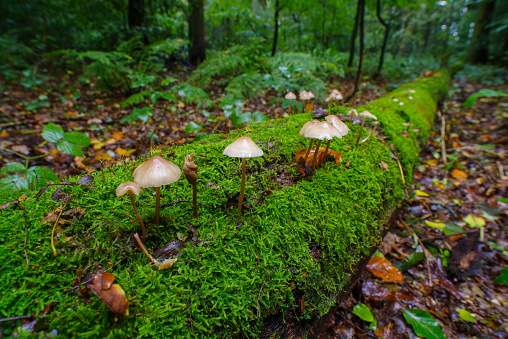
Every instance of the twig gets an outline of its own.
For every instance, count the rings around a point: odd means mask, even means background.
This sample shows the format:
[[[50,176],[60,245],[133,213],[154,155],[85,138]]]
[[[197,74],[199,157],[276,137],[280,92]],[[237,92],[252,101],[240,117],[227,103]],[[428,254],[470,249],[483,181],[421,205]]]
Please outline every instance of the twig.
[[[416,237],[423,250],[424,254],[426,258],[426,264],[429,277],[429,282],[431,287],[433,285],[432,280],[432,274],[430,269],[429,260],[429,254],[423,243],[416,233],[412,231],[406,223],[400,218],[399,219],[400,221],[407,230],[411,235]]]
[[[277,267],[274,267],[270,274],[263,280],[261,287],[258,294],[257,301],[257,317],[255,318],[259,318],[259,311],[260,309],[259,305],[259,301],[261,293],[266,281],[272,276],[277,269]]]
[[[59,220],[62,213],[64,209],[67,204],[68,203],[65,203],[60,212],[56,220],[52,230],[51,239],[51,246],[53,250],[54,255],[55,257],[59,255],[58,254],[54,245],[54,233]]]
[[[27,232],[28,234],[27,225],[27,216],[25,208],[18,202],[18,204],[17,202],[18,207],[22,209],[24,214],[25,228],[24,248],[24,252],[26,260],[27,266],[30,267],[27,252]]]
[[[444,114],[441,113],[441,120],[442,124],[441,129],[441,147],[443,163],[446,164],[447,164],[446,152],[446,139],[445,141],[446,135],[446,125],[445,118]]]
[[[444,239],[444,238],[451,237],[458,235],[467,234],[477,232],[480,230],[478,229],[472,229],[474,230],[470,230],[458,233],[451,234],[438,236],[434,237],[424,238],[426,239],[421,239],[422,242]]]
[[[32,317],[30,316],[15,316],[17,317],[13,317],[0,319],[0,323],[11,321],[13,321],[23,319],[28,319]]]

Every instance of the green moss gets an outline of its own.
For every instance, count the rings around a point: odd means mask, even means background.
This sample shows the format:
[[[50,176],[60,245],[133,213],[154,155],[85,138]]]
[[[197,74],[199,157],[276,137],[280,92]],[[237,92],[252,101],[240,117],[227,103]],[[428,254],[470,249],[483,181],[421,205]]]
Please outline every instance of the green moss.
[[[198,201],[211,207],[199,206],[199,219],[192,219],[192,204],[182,203],[162,208],[162,225],[154,228],[153,219],[155,201],[154,190],[148,189],[136,199],[138,208],[149,228],[147,247],[154,250],[175,239],[178,233],[190,234],[187,224],[198,229],[199,244],[187,243],[177,263],[171,269],[157,271],[131,239],[139,227],[128,198],[116,198],[114,190],[121,182],[132,179],[132,171],[142,160],[107,169],[95,174],[94,189],[71,185],[62,190],[73,198],[65,210],[78,207],[87,210],[82,219],[68,219],[57,238],[58,257],[54,257],[50,245],[52,223],[40,223],[46,213],[61,205],[52,200],[53,186],[37,200],[33,191],[13,192],[5,201],[11,200],[26,192],[28,198],[23,203],[28,212],[29,233],[27,246],[30,268],[26,266],[23,249],[24,231],[23,212],[14,205],[1,211],[0,246],[0,282],[0,312],[3,317],[33,314],[53,302],[57,303],[46,319],[46,328],[55,329],[66,338],[75,332],[81,337],[130,337],[135,336],[180,338],[189,337],[228,337],[240,332],[253,338],[259,334],[260,320],[270,314],[295,307],[295,296],[304,292],[306,309],[301,317],[307,318],[327,313],[363,254],[380,241],[380,232],[386,217],[403,198],[404,188],[397,163],[390,156],[390,149],[375,138],[355,151],[349,150],[346,139],[332,141],[331,149],[342,152],[343,160],[339,165],[327,164],[313,175],[312,181],[301,180],[294,184],[286,178],[297,175],[294,164],[294,153],[309,144],[297,135],[301,125],[313,117],[307,113],[288,118],[259,124],[224,136],[214,135],[205,141],[153,153],[162,154],[175,151],[173,162],[181,166],[186,155],[193,152],[199,167]],[[398,139],[399,122],[408,119],[421,129],[420,140],[428,137],[437,99],[442,95],[434,93],[434,84],[423,78],[412,85],[403,86],[393,93],[364,107],[377,115],[396,146],[406,168],[414,165],[417,154],[417,137]],[[111,270],[129,297],[136,296],[130,307],[130,315],[115,322],[114,315],[93,295],[89,306],[74,292],[64,293],[72,284],[77,269],[99,263],[105,268],[117,263]],[[222,150],[240,135],[249,135],[265,152],[264,157],[247,159],[246,199],[252,210],[237,218],[235,206],[228,210],[228,199],[240,189],[240,161],[222,155]],[[184,199],[191,200],[192,188],[182,177],[179,181],[162,189],[162,203]],[[414,105],[404,106],[404,111],[394,110],[393,97],[403,98],[408,88],[415,88]],[[266,281],[257,305],[258,294],[264,279],[275,269]],[[388,171],[379,167],[381,160],[388,164]]]

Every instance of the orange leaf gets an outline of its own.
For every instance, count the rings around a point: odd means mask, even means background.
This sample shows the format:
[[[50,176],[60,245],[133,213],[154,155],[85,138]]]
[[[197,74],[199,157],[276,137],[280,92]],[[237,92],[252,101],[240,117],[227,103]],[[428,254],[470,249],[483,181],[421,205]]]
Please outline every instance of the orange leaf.
[[[120,285],[116,284],[112,284],[115,278],[115,275],[111,273],[99,271],[95,273],[93,284],[88,285],[92,292],[104,302],[108,308],[118,315],[121,316],[125,316],[129,314],[129,302],[125,296],[125,292]]]
[[[305,112],[309,112],[313,111],[314,107],[314,105],[310,103],[307,103],[305,108]]]
[[[317,159],[316,161],[318,167],[323,161],[324,159],[324,153],[326,149],[327,148],[320,147],[318,151]],[[338,164],[342,159],[340,152],[334,151],[330,149],[328,149],[328,155],[332,155],[335,159],[335,163]],[[311,166],[315,152],[315,148],[312,148],[306,161],[306,165]],[[297,151],[295,155],[295,158],[297,162],[299,158],[304,158],[307,151],[307,149],[302,149],[298,151]]]
[[[391,262],[384,258],[379,257],[371,258],[366,268],[377,277],[389,282],[399,282],[405,280],[402,274]]]
[[[466,179],[468,178],[468,174],[456,168],[454,168],[451,173],[452,176],[456,179]]]

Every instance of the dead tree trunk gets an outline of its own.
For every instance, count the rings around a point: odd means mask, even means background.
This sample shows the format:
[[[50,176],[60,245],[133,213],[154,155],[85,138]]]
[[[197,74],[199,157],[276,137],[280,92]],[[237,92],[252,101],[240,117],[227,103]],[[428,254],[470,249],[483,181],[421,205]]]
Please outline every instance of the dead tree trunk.
[[[188,19],[188,25],[189,27],[188,34],[191,45],[189,56],[189,60],[193,65],[197,65],[204,61],[206,56],[205,32],[204,21],[204,0],[190,0],[189,5],[190,13]]]
[[[354,96],[357,93],[361,77],[361,73],[364,53],[364,20],[365,4],[365,0],[359,0],[359,6],[360,12],[359,16],[360,38],[360,52],[358,65],[357,72],[355,80],[354,88],[351,94],[346,98],[345,102],[349,102]]]
[[[381,72],[384,60],[384,56],[390,29],[389,25],[381,18],[380,1],[381,0],[377,0],[377,9],[376,13],[378,20],[385,28],[385,32],[383,40],[378,67],[376,72],[373,77],[375,77],[379,76],[380,72]]]
[[[274,23],[275,27],[274,35],[273,40],[272,51],[271,55],[272,57],[275,55],[277,46],[278,36],[278,20],[280,8],[279,4],[279,0],[276,0],[275,7]]]

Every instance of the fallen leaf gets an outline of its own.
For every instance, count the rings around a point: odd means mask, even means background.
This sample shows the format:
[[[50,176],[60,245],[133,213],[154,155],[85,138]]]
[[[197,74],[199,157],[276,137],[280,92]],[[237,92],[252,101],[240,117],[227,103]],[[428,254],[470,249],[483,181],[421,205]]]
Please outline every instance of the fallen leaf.
[[[434,228],[441,229],[445,228],[447,226],[443,223],[439,222],[433,222],[426,220],[425,221],[426,225]]]
[[[366,268],[377,277],[383,279],[384,281],[395,282],[399,282],[405,280],[402,274],[391,262],[384,258],[379,257],[371,258]]]
[[[403,315],[407,322],[412,325],[416,335],[429,339],[445,339],[446,337],[442,331],[440,326],[438,322],[427,312],[423,310],[417,309],[412,309],[403,311]]]
[[[0,135],[0,137],[9,137],[9,133],[7,132],[1,132]]]
[[[305,112],[310,112],[314,110],[314,105],[310,103],[307,103],[305,107]]]
[[[324,160],[324,155],[326,148],[324,148],[320,147],[318,151],[316,162],[316,166],[319,166]],[[328,149],[328,155],[332,155],[335,159],[335,163],[338,164],[342,160],[342,156],[339,152]],[[300,149],[302,150],[297,151],[295,155],[295,159],[297,162],[300,158],[304,158],[307,151],[307,149]],[[315,152],[315,148],[313,148],[310,152],[308,158],[307,156],[306,165],[311,166]]]
[[[134,152],[137,150],[135,149],[126,150],[120,147],[119,147],[114,151],[119,155],[128,157],[129,156]]]
[[[485,226],[486,222],[484,218],[475,216],[476,215],[470,214],[464,218],[463,221],[467,223],[469,227],[474,228],[481,227]]]
[[[16,145],[12,146],[12,151],[15,152],[20,153],[24,155],[28,155],[30,153],[29,148],[25,145]]]
[[[456,168],[454,168],[451,173],[452,177],[454,177],[456,179],[466,179],[468,178],[468,174],[463,171]]]
[[[185,107],[185,103],[183,102],[179,102],[177,105],[178,108],[184,108]]]
[[[123,132],[119,131],[115,132],[112,133],[112,138],[113,138],[118,141],[122,139],[124,136]]]
[[[472,316],[470,312],[464,309],[457,309],[459,316],[463,321],[466,321],[471,323],[475,323],[476,319],[473,317]]]
[[[119,316],[125,316],[129,314],[129,302],[125,295],[125,291],[117,284],[112,284],[115,278],[114,274],[108,272],[96,271],[93,283],[88,285],[91,291],[104,302],[109,309]]]
[[[389,170],[389,168],[388,164],[383,161],[382,160],[379,164],[379,167],[382,169]]]
[[[429,194],[425,192],[420,190],[416,190],[416,195],[420,197],[427,197],[431,196]]]

